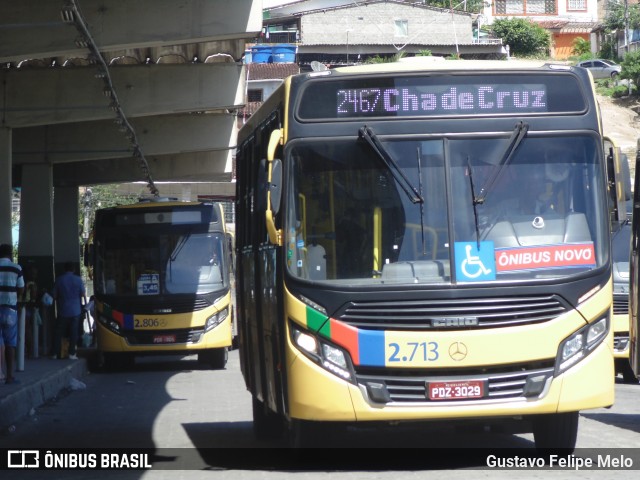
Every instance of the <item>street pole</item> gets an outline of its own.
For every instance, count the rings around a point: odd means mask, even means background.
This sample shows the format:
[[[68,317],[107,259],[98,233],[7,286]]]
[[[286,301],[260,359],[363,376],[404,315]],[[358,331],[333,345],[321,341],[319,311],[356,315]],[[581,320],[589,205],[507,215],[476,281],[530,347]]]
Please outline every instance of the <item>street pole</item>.
[[[630,51],[629,28],[629,19],[628,4],[628,0],[625,0],[624,5],[624,27],[625,49],[625,58]],[[632,91],[631,81],[629,78],[628,83],[628,95],[631,95]]]

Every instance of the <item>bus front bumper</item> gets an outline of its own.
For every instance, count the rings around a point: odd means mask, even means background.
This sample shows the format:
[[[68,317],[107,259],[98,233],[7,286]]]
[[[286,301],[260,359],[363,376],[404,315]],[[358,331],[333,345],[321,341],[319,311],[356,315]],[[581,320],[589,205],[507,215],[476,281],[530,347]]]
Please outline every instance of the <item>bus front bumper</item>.
[[[298,419],[318,421],[407,421],[461,419],[470,419],[480,417],[515,417],[539,414],[577,411],[610,406],[614,400],[614,362],[609,342],[603,342],[591,354],[559,376],[549,378],[543,391],[539,396],[524,398],[463,400],[436,402],[427,399],[423,402],[401,402],[379,403],[372,401],[363,385],[354,385],[335,376],[323,369],[300,353],[289,365],[289,417]]]
[[[195,352],[207,349],[230,347],[232,343],[232,331],[231,320],[228,319],[208,332],[204,332],[202,328],[190,330],[186,329],[182,332],[155,330],[122,331],[122,335],[116,334],[98,322],[97,331],[98,349],[103,352],[116,353],[154,353],[159,354],[175,352]]]

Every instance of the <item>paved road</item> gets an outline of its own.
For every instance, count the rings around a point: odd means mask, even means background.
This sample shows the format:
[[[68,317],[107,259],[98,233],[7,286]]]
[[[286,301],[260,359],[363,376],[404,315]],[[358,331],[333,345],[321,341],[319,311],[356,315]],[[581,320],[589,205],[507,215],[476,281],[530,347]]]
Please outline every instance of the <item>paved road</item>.
[[[0,436],[0,448],[108,448],[119,447],[156,449],[154,468],[146,472],[124,472],[120,478],[177,478],[175,468],[184,469],[178,478],[200,478],[204,471],[219,478],[255,478],[280,480],[292,476],[313,479],[337,475],[348,479],[409,478],[425,478],[428,470],[453,478],[546,478],[550,477],[567,478],[572,471],[515,471],[475,470],[484,466],[484,459],[469,458],[470,450],[459,447],[521,448],[533,455],[532,436],[489,432],[445,430],[424,426],[400,426],[378,429],[351,429],[333,442],[336,447],[360,446],[353,450],[292,451],[284,448],[284,442],[257,442],[252,435],[251,400],[240,375],[238,352],[232,351],[227,369],[218,371],[201,369],[194,357],[177,358],[169,357],[139,359],[131,372],[90,374],[82,379],[87,388],[74,391],[38,409],[35,415],[17,424],[15,433]],[[640,447],[640,386],[619,383],[616,387],[617,401],[613,408],[582,413],[578,442],[578,448]],[[91,472],[64,472],[64,478],[92,478]],[[580,471],[580,478],[602,478],[608,472]],[[637,478],[637,471],[615,472],[618,478]],[[433,450],[414,447],[443,447],[447,450]]]

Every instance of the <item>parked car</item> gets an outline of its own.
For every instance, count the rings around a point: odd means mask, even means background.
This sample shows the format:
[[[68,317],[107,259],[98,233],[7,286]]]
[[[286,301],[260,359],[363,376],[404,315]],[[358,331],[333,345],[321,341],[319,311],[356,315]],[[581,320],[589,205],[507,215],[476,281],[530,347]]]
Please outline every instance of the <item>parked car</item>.
[[[591,59],[578,62],[576,66],[582,67],[587,69],[591,72],[594,79],[614,78],[621,73],[621,65],[606,59]]]

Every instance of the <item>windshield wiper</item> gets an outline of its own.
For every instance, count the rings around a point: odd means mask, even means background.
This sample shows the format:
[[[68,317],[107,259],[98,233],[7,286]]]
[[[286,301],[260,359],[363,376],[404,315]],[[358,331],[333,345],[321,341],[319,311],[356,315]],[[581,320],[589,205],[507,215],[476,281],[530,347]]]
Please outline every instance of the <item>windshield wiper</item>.
[[[477,247],[480,251],[480,238],[479,223],[477,209],[477,205],[474,187],[473,178],[473,172],[471,163],[469,155],[467,158],[467,167],[470,185],[470,190],[472,198],[472,203],[475,223],[475,227],[477,240]]]
[[[412,203],[424,203],[424,199],[405,175],[396,161],[387,151],[378,139],[373,130],[365,125],[359,129],[359,138],[365,140],[379,158],[385,165],[397,182],[405,192]]]
[[[424,201],[420,203],[420,212],[422,244],[422,256],[426,256],[425,230],[424,221]],[[422,157],[421,152],[421,148],[417,147],[416,151],[417,159],[417,164],[419,184],[419,194],[422,199],[423,197],[422,175],[421,160]]]
[[[183,248],[184,247],[191,236],[192,232],[191,230],[188,230],[186,234],[182,237],[181,237],[170,256],[170,260],[173,264],[177,258]]]
[[[528,124],[521,121],[516,126],[509,140],[509,144],[505,150],[500,161],[492,175],[481,189],[478,196],[473,199],[474,205],[483,204],[488,194],[493,186],[503,173],[505,168],[509,163],[518,147],[526,135],[529,128]]]

